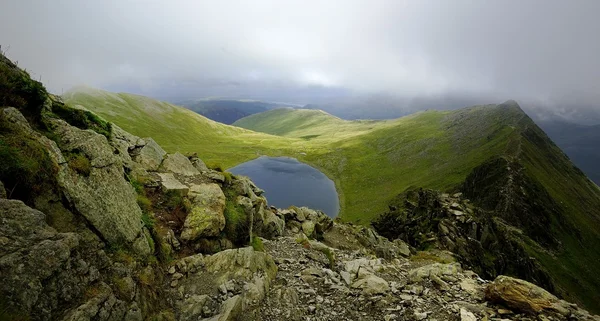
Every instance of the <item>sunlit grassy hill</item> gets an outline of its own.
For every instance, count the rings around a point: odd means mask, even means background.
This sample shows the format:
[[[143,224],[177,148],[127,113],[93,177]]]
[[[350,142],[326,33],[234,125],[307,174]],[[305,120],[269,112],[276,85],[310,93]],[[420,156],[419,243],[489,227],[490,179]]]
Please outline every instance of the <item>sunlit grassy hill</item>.
[[[271,153],[277,154],[280,149],[282,154],[287,154],[286,150],[292,150],[297,140],[273,136],[223,124],[209,119],[185,108],[142,96],[124,93],[113,93],[97,89],[85,87],[79,87],[64,94],[63,99],[71,105],[85,108],[94,112],[135,135],[154,138],[164,148],[170,152],[198,152],[207,163],[215,162],[227,168],[256,157],[260,154]]]
[[[426,111],[393,120],[379,121],[345,121],[319,110],[276,109],[241,119],[232,126],[217,123],[184,108],[136,95],[111,93],[87,88],[70,92],[63,96],[67,103],[85,107],[138,136],[151,136],[168,151],[195,152],[207,162],[217,162],[229,167],[262,155],[295,157],[318,168],[335,181],[340,197],[341,219],[366,224],[385,210],[395,196],[409,188],[420,187],[456,192],[472,170],[494,158],[502,158],[518,164],[522,176],[542,195],[549,194],[553,201],[551,211],[558,215],[539,228],[556,236],[559,246],[550,252],[534,244],[523,243],[532,257],[537,257],[556,282],[559,291],[592,308],[600,299],[600,276],[597,269],[600,262],[600,189],[586,178],[520,108],[515,102],[466,108],[452,111]],[[493,186],[493,188],[520,196],[518,186]],[[536,203],[538,195],[520,195]]]

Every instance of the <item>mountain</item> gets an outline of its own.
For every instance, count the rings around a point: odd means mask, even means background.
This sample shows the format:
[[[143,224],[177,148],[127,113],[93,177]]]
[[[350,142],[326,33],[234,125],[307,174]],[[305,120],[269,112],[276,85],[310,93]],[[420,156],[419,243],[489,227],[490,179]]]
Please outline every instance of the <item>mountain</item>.
[[[458,193],[450,195],[431,190],[407,191],[405,206],[421,228],[430,225],[449,228],[443,235],[457,246],[462,239],[458,228],[486,226],[479,215],[491,214],[496,225],[473,238],[480,240],[496,239],[499,225],[515,238],[506,243],[539,258],[524,261],[548,269],[553,281],[551,290],[597,309],[596,248],[593,234],[596,186],[590,183],[522,112],[514,102],[447,113],[428,112],[389,122],[345,122],[322,113],[302,118],[321,118],[316,137],[306,137],[306,128],[297,128],[285,134],[304,138],[270,136],[216,123],[182,108],[141,97],[87,89],[83,96],[90,104],[66,104],[0,54],[0,272],[0,320],[272,320],[337,319],[361,320],[488,319],[501,315],[503,319],[516,320],[541,319],[598,321],[583,309],[562,300],[534,284],[503,275],[488,283],[470,270],[460,250],[453,254],[438,248],[413,248],[400,239],[387,240],[370,227],[334,221],[321,212],[305,208],[277,209],[269,206],[262,190],[248,179],[210,168],[195,154],[168,153],[150,137],[139,137],[88,110],[95,108],[137,130],[168,131],[156,137],[167,141],[182,130],[201,129],[187,135],[200,137],[185,141],[204,153],[216,148],[225,154],[257,144],[265,151],[288,145],[288,152],[302,147],[311,153],[350,149],[358,143],[385,144],[380,132],[397,134],[401,141],[417,136],[431,138],[413,145],[434,146],[415,155],[422,160],[443,157],[450,162],[449,151],[435,145],[445,142],[442,133],[451,133],[462,158],[472,148],[501,146],[500,155],[477,162],[458,186],[473,203]],[[381,157],[368,171],[378,173],[388,165]],[[221,135],[230,138],[232,146],[210,142]],[[367,148],[361,155],[337,163],[343,167],[370,152]],[[425,234],[411,234],[426,243],[433,228]],[[486,126],[494,130],[478,141],[471,138],[486,133]],[[248,154],[230,155],[239,161]],[[339,124],[340,131],[332,130],[333,121]],[[521,254],[507,258],[522,261]],[[550,191],[548,182],[559,185]],[[502,247],[497,255],[509,253]]]
[[[600,185],[600,149],[597,147],[600,146],[600,125],[593,126],[576,124],[563,121],[554,120],[556,121],[542,121],[538,122],[540,126],[548,135],[570,158],[584,173],[598,185]]]
[[[178,104],[196,112],[208,118],[221,123],[227,124],[231,124],[237,120],[250,115],[277,108],[292,106],[287,104],[267,102],[252,100],[213,99],[201,99],[199,100],[190,100],[179,102]]]
[[[477,205],[487,210],[497,211],[506,208],[497,216],[511,222],[516,217],[528,216],[537,217],[529,226],[526,220],[519,220],[514,228],[526,230],[524,240],[518,244],[530,257],[535,257],[552,280],[557,293],[592,307],[599,300],[600,281],[594,270],[600,260],[600,232],[593,227],[599,224],[600,190],[585,177],[531,119],[512,101],[497,105],[477,106],[450,111],[425,111],[393,120],[373,121],[346,121],[318,110],[276,109],[244,118],[234,124],[263,134],[215,123],[201,116],[181,117],[190,113],[182,108],[135,96],[142,108],[131,108],[131,98],[123,99],[127,104],[113,100],[108,105],[101,99],[84,93],[72,93],[64,98],[71,105],[82,105],[137,135],[152,136],[169,151],[195,152],[209,162],[219,159],[229,167],[259,155],[291,156],[316,167],[334,180],[340,197],[340,219],[367,225],[387,210],[387,206],[399,193],[418,187],[454,192],[463,190],[469,177],[480,185],[468,189]],[[480,191],[489,191],[506,196],[501,203],[490,202]],[[517,181],[532,187],[519,194],[521,189],[508,183]],[[197,137],[194,128],[204,128]],[[503,168],[519,170],[493,172]],[[528,210],[524,213],[518,209],[522,205]],[[536,234],[535,229],[546,231],[541,235]],[[136,111],[130,117],[126,110]],[[210,135],[211,130],[222,134]]]
[[[62,96],[65,101],[76,107],[89,109],[106,119],[118,124],[125,130],[139,136],[151,136],[168,151],[188,153],[197,152],[202,154],[204,160],[210,163],[217,163],[227,168],[256,157],[259,154],[285,147],[290,144],[289,140],[254,132],[237,127],[229,126],[216,122],[185,108],[142,96],[124,93],[114,93],[92,88],[80,87],[66,93]]]
[[[348,207],[352,207],[350,199],[362,202],[361,193],[366,193],[381,202],[390,196],[378,197],[373,194],[390,191],[403,192],[409,187],[424,187],[453,192],[462,191],[479,206],[493,212],[492,217],[497,217],[524,232],[526,236],[520,246],[531,256],[538,258],[551,278],[556,281],[557,291],[573,298],[586,291],[586,305],[594,305],[600,298],[594,294],[600,285],[593,267],[600,263],[600,231],[594,228],[600,222],[600,191],[519,107],[514,101],[498,105],[474,107],[448,112],[424,112],[392,121],[368,122],[369,130],[338,144],[328,154],[306,158],[340,179]],[[300,115],[299,111],[272,111],[251,116],[234,123],[245,128],[286,137],[306,137],[310,132],[329,135],[345,135],[340,122],[359,131],[366,122],[345,122],[329,115],[329,121],[322,121],[327,115],[313,110],[312,115]],[[344,212],[356,220],[369,217],[369,210],[361,206],[361,213]],[[332,159],[344,159],[342,167]],[[349,180],[343,176],[361,173]],[[287,124],[280,128],[273,124]],[[351,181],[352,187],[343,189]]]

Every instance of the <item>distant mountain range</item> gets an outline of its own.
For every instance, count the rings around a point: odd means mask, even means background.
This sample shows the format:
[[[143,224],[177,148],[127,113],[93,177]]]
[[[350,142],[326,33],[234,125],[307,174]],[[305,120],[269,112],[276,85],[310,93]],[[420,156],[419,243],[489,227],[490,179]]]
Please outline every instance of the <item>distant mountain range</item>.
[[[183,106],[208,118],[225,124],[231,124],[241,118],[254,114],[277,108],[288,107],[299,107],[296,105],[287,104],[283,103],[267,102],[255,100],[245,100],[223,99],[216,98],[212,99],[188,100],[179,102],[176,104]]]
[[[224,124],[232,124],[244,117],[283,107],[301,109],[322,110],[332,115],[345,119],[393,119],[413,113],[427,106],[440,106],[435,109],[444,109],[449,110],[471,105],[474,98],[461,98],[452,96],[444,97],[423,98],[415,100],[400,101],[396,98],[384,95],[371,95],[331,102],[301,105],[260,101],[256,100],[242,100],[214,98],[182,101],[179,104],[208,118]],[[560,120],[551,121],[536,119],[537,109],[532,109],[532,116],[537,123],[548,135],[590,179],[600,186],[600,131],[600,125],[592,126],[576,124]],[[399,108],[399,104],[409,107]]]

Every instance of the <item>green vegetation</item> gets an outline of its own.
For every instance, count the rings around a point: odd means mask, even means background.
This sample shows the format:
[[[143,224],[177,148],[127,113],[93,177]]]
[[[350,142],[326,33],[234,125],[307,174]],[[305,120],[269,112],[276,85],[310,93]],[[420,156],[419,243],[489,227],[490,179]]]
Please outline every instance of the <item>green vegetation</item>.
[[[142,137],[151,136],[168,152],[197,153],[209,167],[222,170],[262,155],[295,157],[320,169],[335,182],[339,194],[342,219],[365,224],[386,209],[386,205],[394,196],[412,186],[420,186],[444,190],[454,188],[460,184],[472,169],[490,156],[504,152],[507,139],[514,130],[515,114],[506,114],[497,108],[483,106],[452,112],[429,111],[390,121],[345,121],[318,110],[276,109],[239,120],[234,124],[269,133],[259,133],[214,122],[186,109],[140,96],[125,94],[116,94],[89,88],[66,93],[63,98],[73,106],[81,105],[134,134]],[[473,122],[481,124],[473,128]]]
[[[252,236],[251,245],[255,251],[264,252],[264,245],[260,237],[256,236]]]
[[[155,223],[155,218],[154,218],[152,213],[151,212],[143,211],[142,216],[141,218],[143,223],[146,228],[151,229],[154,227]]]
[[[529,177],[545,189],[560,208],[563,222],[551,217],[550,228],[557,231],[557,238],[561,245],[554,254],[541,253],[532,249],[530,255],[538,258],[556,281],[560,292],[576,296],[569,298],[591,306],[600,299],[600,276],[595,269],[600,263],[600,232],[592,227],[600,225],[600,190],[576,169],[558,148],[554,146],[516,104],[510,103],[500,105],[478,106],[452,111],[427,111],[393,120],[379,121],[346,121],[317,110],[276,109],[244,118],[233,124],[247,129],[216,123],[183,108],[136,95],[114,94],[92,89],[83,89],[65,95],[66,102],[75,105],[81,105],[134,134],[142,137],[151,136],[169,152],[197,152],[199,157],[209,164],[219,162],[223,165],[221,170],[262,155],[294,157],[319,169],[335,182],[340,198],[340,216],[342,220],[363,224],[367,224],[387,209],[387,204],[397,195],[411,188],[420,187],[444,191],[456,191],[474,169],[493,157],[517,158]],[[242,221],[232,200],[227,200],[228,232]],[[567,231],[558,227],[565,223],[574,228]]]
[[[71,125],[83,129],[91,129],[104,136],[109,139],[112,131],[112,125],[98,117],[97,115],[86,110],[71,108],[64,104],[57,101],[53,101],[52,108],[52,112],[57,116],[66,121]]]
[[[33,124],[37,124],[40,119],[40,114],[47,97],[47,91],[41,83],[30,78],[28,73],[20,69],[0,52],[0,107],[14,107],[20,110],[27,119]]]
[[[234,175],[229,172],[225,171],[224,170],[223,174],[225,181],[226,184],[230,184],[232,181],[234,177]]]
[[[236,203],[236,198],[237,194],[229,188],[224,188],[224,193],[226,197],[226,206],[224,212],[226,223],[224,231],[223,231],[227,239],[231,240],[235,244],[239,246],[248,244],[249,238],[250,218],[242,207]]]
[[[9,197],[28,201],[33,196],[40,193],[46,188],[52,188],[55,183],[55,174],[57,170],[46,150],[36,139],[12,127],[10,123],[0,114],[0,179],[4,184]]]
[[[85,176],[89,176],[91,172],[91,162],[83,153],[78,151],[73,152],[65,155],[68,161],[68,166],[79,174]]]
[[[318,250],[324,254],[325,254],[328,260],[330,269],[333,269],[335,265],[335,254],[333,250],[329,248],[323,247],[318,247],[317,250]]]

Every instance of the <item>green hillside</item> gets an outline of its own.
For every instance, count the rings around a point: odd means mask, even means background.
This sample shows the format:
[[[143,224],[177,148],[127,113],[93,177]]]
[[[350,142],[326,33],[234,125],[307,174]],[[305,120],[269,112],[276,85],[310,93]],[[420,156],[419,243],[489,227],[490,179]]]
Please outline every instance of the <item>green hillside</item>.
[[[344,121],[320,111],[298,110],[275,110],[247,117],[236,122],[238,126],[291,138],[304,137],[314,133],[315,141],[331,141],[331,148],[324,153],[312,153],[303,158],[335,177],[345,196],[344,218],[362,223],[373,218],[372,213],[383,212],[391,191],[398,193],[409,187],[425,187],[449,191],[458,190],[458,185],[476,167],[482,164],[489,169],[470,176],[480,181],[472,195],[493,205],[490,209],[511,224],[524,229],[526,235],[519,241],[528,253],[542,262],[544,268],[555,282],[556,291],[569,299],[581,302],[590,307],[598,306],[600,283],[597,268],[600,264],[600,231],[595,227],[600,226],[600,189],[592,183],[520,108],[514,101],[498,105],[472,107],[450,112],[429,111],[390,121]],[[499,157],[508,160],[508,170],[490,168],[488,160]],[[492,199],[486,194],[492,191],[497,192]],[[485,186],[489,182],[496,186]]]
[[[335,181],[340,197],[341,219],[366,225],[385,210],[393,197],[410,188],[422,187],[448,191],[458,191],[467,177],[491,159],[502,158],[520,169],[517,173],[507,172],[504,181],[513,182],[513,174],[531,186],[525,191],[510,184],[481,187],[495,191],[507,199],[505,207],[512,209],[505,216],[515,215],[527,222],[527,215],[541,215],[543,219],[531,218],[544,224],[533,227],[551,234],[557,240],[541,246],[526,236],[521,244],[530,255],[536,257],[556,282],[556,291],[589,307],[597,306],[600,299],[600,277],[596,270],[600,263],[600,232],[593,227],[600,226],[600,190],[585,177],[513,101],[498,105],[477,106],[453,111],[428,111],[393,120],[381,121],[345,121],[318,110],[278,109],[250,116],[234,123],[247,129],[219,124],[183,108],[139,96],[87,89],[68,93],[64,97],[67,103],[84,106],[136,135],[152,137],[169,151],[196,152],[208,162],[219,162],[229,167],[261,155],[283,155],[295,157],[320,169]],[[519,199],[531,200],[527,205],[535,212],[520,213]],[[536,204],[550,194],[551,204]],[[520,195],[525,192],[541,194]],[[246,129],[265,132],[258,133]]]
[[[76,107],[85,108],[116,124],[132,134],[144,137],[152,137],[169,152],[198,152],[207,163],[217,163],[227,168],[256,157],[261,154],[278,154],[277,150],[282,150],[282,154],[289,154],[299,140],[277,137],[222,124],[211,120],[188,109],[142,96],[124,93],[114,93],[86,87],[79,87],[74,90],[68,92],[63,95],[64,101]]]

